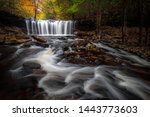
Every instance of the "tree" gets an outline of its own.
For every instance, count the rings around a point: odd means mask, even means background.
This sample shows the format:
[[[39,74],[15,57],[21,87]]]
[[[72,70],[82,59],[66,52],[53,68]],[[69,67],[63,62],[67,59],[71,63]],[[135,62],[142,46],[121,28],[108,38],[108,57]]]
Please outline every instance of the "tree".
[[[150,2],[149,4],[148,0],[145,0],[144,3],[145,8],[144,6],[145,9],[144,12],[145,10],[145,20],[146,18],[145,24],[146,22],[145,26],[145,30],[146,34],[145,39],[145,45],[149,45],[150,43]]]
[[[8,12],[12,14],[15,14],[16,12],[16,8],[17,10],[16,6],[17,0],[0,0],[0,10],[3,11]]]
[[[67,11],[70,15],[71,13],[72,19],[75,19],[75,14],[77,14],[80,10],[80,5],[85,1],[83,0],[69,0],[68,5]]]
[[[103,37],[102,36],[102,27],[101,29],[102,25],[102,18],[103,12],[107,10],[107,8],[111,5],[117,4],[119,1],[120,0],[85,0],[85,2],[89,2],[88,3],[93,5],[93,9],[91,10],[93,10],[95,15],[96,15],[95,20],[96,18],[96,33],[99,38]]]
[[[127,39],[126,35],[126,31],[127,19],[127,0],[122,0],[122,41],[124,44],[127,40],[126,37]]]
[[[37,11],[39,3],[39,0],[33,0],[34,8],[34,19],[37,19]]]
[[[34,16],[34,5],[32,1],[33,0],[18,0],[18,3],[16,4],[18,15],[22,16],[26,18],[29,18]]]
[[[80,6],[84,0],[63,0],[63,3],[62,0],[46,0],[44,4],[45,11],[46,13],[46,17],[48,18],[63,19],[74,19],[75,13],[76,15],[79,11],[80,13]]]
[[[142,35],[143,29],[143,6],[144,8],[143,3],[144,1],[143,0],[139,0],[139,13],[140,17],[139,20],[140,18],[139,23],[139,40],[138,41],[139,45],[143,45]]]
[[[64,12],[65,6],[62,5],[62,1],[58,0],[46,0],[44,6],[45,8],[46,18],[51,18],[60,19],[64,16]],[[63,3],[65,2],[64,0]]]

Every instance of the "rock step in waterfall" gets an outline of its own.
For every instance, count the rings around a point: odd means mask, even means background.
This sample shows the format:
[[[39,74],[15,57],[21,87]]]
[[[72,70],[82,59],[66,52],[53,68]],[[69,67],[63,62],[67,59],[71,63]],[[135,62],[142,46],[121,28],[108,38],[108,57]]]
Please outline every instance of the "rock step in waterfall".
[[[33,35],[48,36],[73,36],[73,34],[75,26],[75,22],[70,20],[66,21],[60,20],[37,20],[30,19],[26,20],[27,31],[28,35]]]

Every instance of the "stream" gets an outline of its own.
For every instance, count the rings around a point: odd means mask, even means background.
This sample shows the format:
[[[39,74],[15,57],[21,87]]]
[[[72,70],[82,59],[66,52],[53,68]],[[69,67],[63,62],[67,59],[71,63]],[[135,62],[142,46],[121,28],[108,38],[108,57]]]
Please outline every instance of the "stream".
[[[74,64],[70,63],[65,60],[64,51],[64,47],[69,46],[76,38],[56,38],[45,37],[49,46],[45,48],[43,47],[32,44],[13,46],[9,47],[5,45],[6,46],[1,46],[0,56],[1,62],[1,75],[0,98],[3,99],[64,99],[77,99],[81,100],[96,99],[101,99],[99,100],[108,99],[114,100],[121,99],[150,99],[150,88],[149,84],[150,68],[150,62],[143,59],[137,56],[127,52],[119,49],[113,48],[102,42],[98,43],[93,43],[96,47],[101,49],[108,54],[114,56],[114,59],[120,59],[123,61],[122,65],[115,66],[111,65],[106,65],[102,64],[95,66],[91,66],[79,64],[78,63]],[[69,51],[72,51],[71,47]]]

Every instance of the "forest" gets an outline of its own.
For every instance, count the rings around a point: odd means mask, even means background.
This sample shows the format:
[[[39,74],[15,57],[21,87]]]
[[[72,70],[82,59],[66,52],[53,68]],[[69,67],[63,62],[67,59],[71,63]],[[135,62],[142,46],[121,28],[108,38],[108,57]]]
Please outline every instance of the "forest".
[[[31,17],[39,19],[70,19],[79,21],[83,21],[84,19],[83,25],[86,25],[80,28],[86,28],[82,30],[95,30],[96,34],[100,36],[101,38],[102,34],[102,26],[121,26],[122,40],[123,44],[128,42],[128,36],[130,32],[128,33],[127,27],[137,27],[139,28],[137,33],[139,35],[136,40],[137,43],[144,46],[149,44],[150,37],[149,30],[150,8],[150,4],[149,0],[64,0],[62,3],[62,0],[25,0],[27,1],[21,0],[0,0],[0,6],[1,4],[0,10],[3,11],[8,12],[15,15],[24,17],[25,18],[31,18]]]
[[[150,69],[150,0],[0,0],[0,75],[1,80],[0,95],[0,99],[150,99],[150,89],[149,85]]]

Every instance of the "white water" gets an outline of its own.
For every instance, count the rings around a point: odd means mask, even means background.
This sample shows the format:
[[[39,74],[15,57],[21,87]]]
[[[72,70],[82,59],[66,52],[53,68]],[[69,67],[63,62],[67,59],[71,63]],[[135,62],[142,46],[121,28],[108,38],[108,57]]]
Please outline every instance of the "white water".
[[[37,61],[42,65],[42,69],[47,72],[47,75],[40,80],[39,83],[39,87],[43,88],[48,94],[48,98],[51,97],[61,97],[71,94],[75,97],[75,93],[79,93],[81,89],[82,89],[84,93],[87,93],[99,98],[114,99],[128,99],[131,95],[128,93],[132,93],[136,95],[142,99],[150,99],[149,95],[150,87],[144,82],[136,77],[131,76],[131,75],[124,72],[124,70],[120,70],[117,68],[109,66],[88,67],[77,67],[70,65],[71,66],[65,65],[61,65],[57,63],[57,55],[53,54],[53,53],[50,48],[45,50],[35,55],[36,57],[28,59],[28,61]],[[64,83],[64,85],[59,85],[59,83]],[[54,83],[56,85],[51,85]]]
[[[138,56],[132,54],[122,50],[117,50],[113,48],[107,46],[102,43],[98,43],[96,44],[95,42],[94,46],[95,44],[98,48],[102,48],[108,51],[107,53],[111,54],[111,55],[115,56],[129,60],[129,62],[131,62],[133,64],[141,66],[145,66],[150,67],[150,62],[143,59]]]
[[[22,64],[27,61],[39,63],[41,65],[41,69],[46,72],[46,75],[41,78],[38,83],[38,86],[43,89],[47,94],[44,99],[150,99],[150,87],[148,82],[146,82],[140,77],[135,74],[133,75],[132,71],[131,71],[127,68],[124,66],[119,66],[117,67],[109,65],[101,65],[92,67],[88,66],[83,66],[76,64],[76,65],[59,61],[61,60],[60,56],[63,52],[62,46],[63,47],[71,41],[70,39],[66,40],[53,39],[49,39],[49,40],[54,47],[55,51],[51,48],[48,48],[41,50],[37,53],[33,53],[27,56],[25,56],[21,62]],[[119,50],[119,51],[101,43],[95,45],[99,46],[98,47],[106,50],[110,53],[114,53],[115,56],[119,56],[122,60],[126,59],[128,55],[131,56],[136,56],[131,54],[124,51]],[[22,66],[20,66],[15,69],[10,70],[14,76],[22,78],[21,74],[22,72]],[[143,67],[147,67],[148,66],[144,64],[140,64],[143,63],[135,60],[134,58],[130,57],[129,61],[134,61],[133,65],[134,64],[139,64],[143,66]],[[24,79],[25,78],[29,76],[37,75],[34,73],[30,73],[32,74],[25,74]],[[31,46],[29,52],[33,49],[38,47]],[[16,54],[20,54],[22,51],[18,52]],[[149,61],[144,60],[144,62],[148,62]],[[72,51],[71,47],[69,51]],[[143,61],[143,59],[138,59]]]
[[[55,20],[57,21],[53,20],[36,20],[30,19],[32,20],[26,20],[26,24],[27,30],[28,35],[33,35],[48,36],[73,36],[73,31],[75,27],[74,26],[74,22],[72,21],[64,21],[60,20],[60,21]]]

